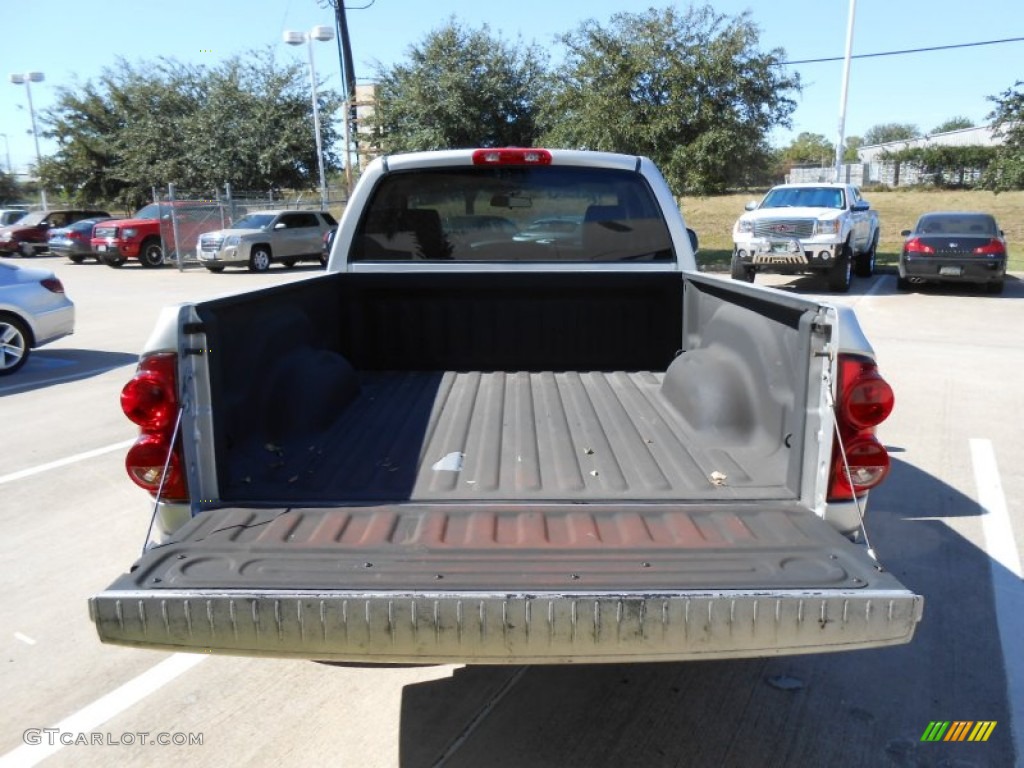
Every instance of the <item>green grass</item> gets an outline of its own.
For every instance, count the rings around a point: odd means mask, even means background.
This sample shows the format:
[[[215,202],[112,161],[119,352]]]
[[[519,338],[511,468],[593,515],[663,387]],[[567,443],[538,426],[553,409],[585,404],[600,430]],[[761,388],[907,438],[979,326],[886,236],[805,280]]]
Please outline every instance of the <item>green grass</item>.
[[[1010,271],[1024,272],[1024,190],[997,194],[981,191],[911,190],[877,190],[863,193],[877,212],[881,223],[881,235],[878,257],[879,264],[896,264],[903,240],[899,231],[911,228],[922,213],[937,210],[977,210],[992,213],[1004,231],[1008,242]],[[680,201],[688,226],[696,230],[700,239],[699,265],[711,269],[728,269],[732,247],[731,233],[733,225],[748,201],[761,198],[759,192],[711,197],[684,197]]]

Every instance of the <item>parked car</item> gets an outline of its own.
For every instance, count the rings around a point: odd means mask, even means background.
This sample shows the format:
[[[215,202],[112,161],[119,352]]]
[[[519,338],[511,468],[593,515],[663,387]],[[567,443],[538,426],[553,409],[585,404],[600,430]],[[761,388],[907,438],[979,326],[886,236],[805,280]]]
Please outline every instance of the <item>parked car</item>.
[[[773,187],[760,202],[750,201],[733,227],[733,252],[731,262],[732,279],[753,282],[758,272],[789,274],[818,274],[824,276],[830,291],[841,293],[849,291],[852,275],[871,277],[874,272],[881,229],[878,214],[862,196],[858,186],[842,183],[793,183]]]
[[[993,216],[985,212],[951,211],[926,213],[919,218],[913,230],[904,230],[901,234],[905,238],[898,264],[898,290],[909,290],[911,286],[934,282],[957,282],[982,284],[988,292],[997,294],[1003,291],[1007,260],[1007,248],[1004,234]]]
[[[200,236],[197,249],[198,260],[210,271],[220,272],[227,266],[246,266],[253,272],[265,272],[275,260],[290,268],[302,259],[315,259],[322,262],[323,240],[329,230],[337,226],[337,222],[330,213],[310,210],[269,210],[249,214],[236,221],[231,228],[207,233]]]
[[[21,368],[29,358],[30,350],[74,333],[74,304],[65,294],[63,285],[52,271],[36,268],[25,268],[9,263],[0,263],[0,375],[9,375]]]
[[[200,234],[225,226],[223,208],[215,201],[180,201],[153,203],[142,208],[129,218],[105,222],[95,228],[91,243],[100,261],[111,267],[120,268],[130,259],[137,259],[143,267],[152,268],[162,266],[166,256],[177,252],[177,236],[186,248],[195,243]]]
[[[59,209],[28,213],[14,223],[0,229],[0,255],[6,256],[17,254],[24,256],[30,256],[47,251],[50,229],[66,227],[78,221],[88,218],[110,217],[106,211],[90,209]]]
[[[81,263],[87,258],[95,258],[99,263],[99,257],[92,249],[91,243],[94,227],[99,223],[109,220],[108,217],[86,219],[76,222],[68,227],[50,230],[48,245],[50,253],[67,256],[69,260],[75,263]]]
[[[16,222],[27,214],[29,210],[16,208],[14,209],[0,209],[0,227],[5,227]]]

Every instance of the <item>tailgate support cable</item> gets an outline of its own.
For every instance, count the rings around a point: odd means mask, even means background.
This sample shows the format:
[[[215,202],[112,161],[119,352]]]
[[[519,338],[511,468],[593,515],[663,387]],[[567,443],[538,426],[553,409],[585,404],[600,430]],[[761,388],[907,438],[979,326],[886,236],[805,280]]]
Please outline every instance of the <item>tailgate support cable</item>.
[[[184,407],[182,404],[178,410],[166,458],[164,464],[160,483],[155,497],[153,510],[144,542],[143,551],[143,555],[146,552],[155,522],[168,471],[176,442],[180,431]]]
[[[833,419],[833,429],[840,454],[843,469],[848,485],[852,489],[854,485],[845,447],[841,434],[835,400],[832,393],[832,381],[830,373],[826,371],[825,378],[826,385],[825,389],[828,406],[832,413]],[[852,499],[856,507],[860,524],[860,529],[868,554],[877,562],[877,557],[871,543],[866,529],[864,509],[859,498],[854,493]]]

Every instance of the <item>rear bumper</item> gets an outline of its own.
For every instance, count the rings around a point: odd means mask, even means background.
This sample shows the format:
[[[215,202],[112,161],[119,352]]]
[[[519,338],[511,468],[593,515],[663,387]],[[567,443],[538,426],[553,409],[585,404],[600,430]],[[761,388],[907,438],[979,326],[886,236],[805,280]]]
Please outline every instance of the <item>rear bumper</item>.
[[[34,317],[34,326],[33,331],[35,339],[35,346],[40,346],[70,335],[74,332],[75,308],[71,300],[61,295],[58,305],[49,310],[37,312]]]
[[[49,244],[49,252],[56,256],[71,257],[96,258],[97,254],[90,248],[86,248],[74,243],[68,244],[51,241]]]
[[[479,507],[462,511],[450,506],[411,504],[364,508],[291,510],[213,509],[192,520],[169,544],[149,551],[120,579],[90,600],[90,613],[102,641],[130,646],[258,656],[393,663],[579,663],[729,658],[849,650],[910,642],[924,603],[827,523],[790,502],[684,508],[651,505]]]
[[[591,663],[730,658],[838,651],[909,643],[922,613],[923,599],[901,590],[816,592],[812,591],[678,591],[639,595],[572,593],[514,593],[249,591],[110,591],[92,597],[89,611],[103,642],[178,651],[185,650],[259,656],[394,663]]]
[[[986,283],[1005,279],[1006,259],[958,258],[928,257],[918,258],[904,257],[900,264],[900,273],[902,277],[929,281]]]

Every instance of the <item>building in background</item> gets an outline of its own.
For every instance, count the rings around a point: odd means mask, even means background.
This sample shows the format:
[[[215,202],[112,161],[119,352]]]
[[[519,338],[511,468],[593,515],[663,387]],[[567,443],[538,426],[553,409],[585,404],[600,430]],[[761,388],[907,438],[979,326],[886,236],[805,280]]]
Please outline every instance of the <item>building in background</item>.
[[[923,175],[920,168],[913,163],[901,162],[892,159],[891,155],[904,150],[934,146],[974,146],[993,147],[1003,144],[1003,139],[995,135],[991,126],[979,126],[941,133],[921,136],[917,138],[861,147],[857,150],[859,159],[864,166],[864,183],[875,183],[893,187],[900,186],[911,186],[921,183],[931,183],[931,178]]]
[[[842,165],[840,181],[856,185],[879,184],[892,187],[914,185],[933,182],[931,176],[924,174],[918,166],[910,162],[902,162],[892,156],[905,150],[935,146],[974,146],[993,147],[1003,144],[1003,139],[995,135],[990,126],[980,126],[941,133],[926,135],[916,138],[860,147],[857,151],[859,162]],[[822,183],[834,181],[835,167],[822,165],[811,167],[793,167],[785,179],[789,183]],[[967,181],[976,181],[981,171],[975,170]]]
[[[355,164],[356,170],[361,170],[380,153],[374,143],[374,131],[369,123],[369,118],[373,115],[377,92],[377,85],[371,83],[367,84],[357,84],[355,91],[355,105],[356,129],[353,136],[357,159]]]

